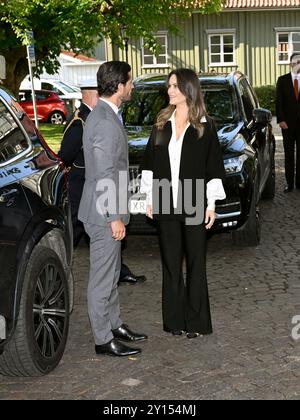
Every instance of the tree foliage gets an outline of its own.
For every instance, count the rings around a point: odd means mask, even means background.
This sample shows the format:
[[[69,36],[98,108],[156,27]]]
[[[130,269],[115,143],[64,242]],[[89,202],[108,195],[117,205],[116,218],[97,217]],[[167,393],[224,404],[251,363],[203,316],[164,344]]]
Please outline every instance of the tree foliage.
[[[156,31],[163,26],[171,32],[179,32],[175,22],[178,17],[187,18],[195,8],[203,13],[219,12],[225,0],[106,0],[0,0],[0,55],[5,56],[7,67],[7,74],[6,85],[16,92],[21,81],[28,72],[26,58],[26,46],[28,42],[26,35],[26,30],[33,30],[37,66],[34,72],[41,74],[43,66],[50,74],[55,72],[59,66],[57,59],[61,49],[72,50],[79,53],[91,51],[96,42],[103,37],[107,37],[120,46],[123,46],[120,29],[125,24],[127,36],[132,39],[143,36],[148,47],[155,52],[156,45],[152,33]]]

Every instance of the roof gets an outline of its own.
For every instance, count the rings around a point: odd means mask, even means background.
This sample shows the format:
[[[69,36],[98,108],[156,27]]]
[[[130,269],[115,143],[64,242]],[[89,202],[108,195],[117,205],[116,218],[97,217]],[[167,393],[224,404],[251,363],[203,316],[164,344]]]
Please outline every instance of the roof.
[[[225,9],[240,9],[265,8],[263,9],[270,8],[285,8],[300,7],[300,0],[227,0],[225,5]]]
[[[228,11],[234,10],[253,9],[271,9],[286,8],[284,9],[291,8],[300,7],[300,0],[226,0],[223,10]],[[203,4],[203,0],[195,0],[195,9]]]
[[[71,51],[68,51],[64,50],[60,53],[62,54],[70,59],[71,61],[76,62],[97,62],[99,61],[95,58],[86,56],[86,55],[81,54],[77,54]]]

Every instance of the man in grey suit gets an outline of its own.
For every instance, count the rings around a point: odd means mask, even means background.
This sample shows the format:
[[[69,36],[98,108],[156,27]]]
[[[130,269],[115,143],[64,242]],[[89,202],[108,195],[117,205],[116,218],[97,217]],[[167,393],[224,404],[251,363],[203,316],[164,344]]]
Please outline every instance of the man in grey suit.
[[[95,342],[95,350],[97,354],[107,354],[115,356],[127,356],[142,352],[137,348],[131,348],[120,341],[141,341],[147,339],[146,335],[133,332],[121,321],[118,292],[118,283],[121,264],[121,240],[125,237],[126,231],[125,225],[129,222],[129,217],[127,201],[128,183],[128,146],[126,133],[118,116],[118,109],[123,102],[130,99],[132,87],[131,67],[127,63],[119,61],[110,61],[101,65],[97,73],[97,79],[99,98],[99,102],[87,118],[83,138],[83,144],[85,164],[85,182],[79,209],[78,217],[84,224],[85,229],[90,238],[90,269],[88,291],[88,311]]]

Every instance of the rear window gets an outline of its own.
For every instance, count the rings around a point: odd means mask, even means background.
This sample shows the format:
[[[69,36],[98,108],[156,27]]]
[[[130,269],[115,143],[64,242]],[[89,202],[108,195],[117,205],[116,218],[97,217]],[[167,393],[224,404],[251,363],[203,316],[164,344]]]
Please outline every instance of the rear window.
[[[0,165],[15,158],[23,152],[28,149],[29,145],[27,140],[23,132],[8,109],[6,107],[4,103],[0,99]]]

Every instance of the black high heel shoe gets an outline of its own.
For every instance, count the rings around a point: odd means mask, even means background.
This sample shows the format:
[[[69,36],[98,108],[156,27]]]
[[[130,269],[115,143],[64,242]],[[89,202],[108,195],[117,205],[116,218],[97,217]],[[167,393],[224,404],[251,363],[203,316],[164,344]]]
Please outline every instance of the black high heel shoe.
[[[202,337],[203,335],[199,333],[195,332],[188,332],[186,335],[188,339],[190,339],[198,337]]]

